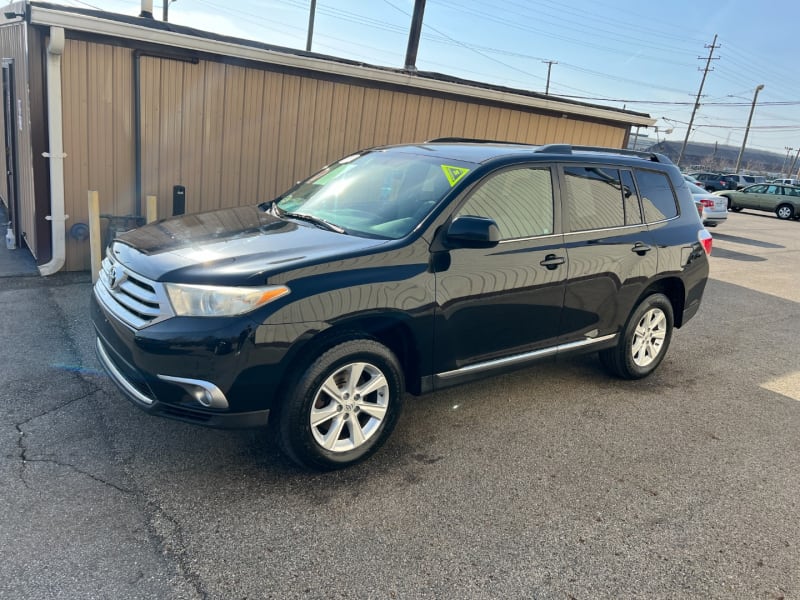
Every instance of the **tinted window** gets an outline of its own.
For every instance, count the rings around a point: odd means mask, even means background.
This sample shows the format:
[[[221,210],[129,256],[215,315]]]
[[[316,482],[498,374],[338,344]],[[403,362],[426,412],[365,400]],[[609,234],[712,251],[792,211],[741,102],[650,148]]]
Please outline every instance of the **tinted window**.
[[[646,221],[650,223],[675,217],[678,213],[675,195],[667,175],[659,172],[642,170],[635,170],[636,177],[644,211]]]
[[[491,176],[473,193],[459,212],[457,216],[467,215],[488,217],[496,221],[503,240],[529,237],[549,234],[553,232],[553,199],[551,174],[549,169],[520,168],[506,171]]]
[[[623,197],[625,216],[625,224],[629,225],[639,224],[643,223],[639,200],[634,182],[632,173],[629,171],[620,171],[621,175]]]
[[[618,170],[593,167],[566,167],[564,171],[565,177],[565,188],[567,199],[566,215],[568,220],[568,231],[572,232],[621,226],[625,224],[625,218],[622,189],[623,187]]]

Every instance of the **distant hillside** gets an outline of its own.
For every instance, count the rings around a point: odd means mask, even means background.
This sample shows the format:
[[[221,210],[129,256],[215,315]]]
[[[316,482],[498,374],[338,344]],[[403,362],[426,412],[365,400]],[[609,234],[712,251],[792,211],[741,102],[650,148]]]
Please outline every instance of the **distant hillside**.
[[[683,167],[699,168],[727,172],[733,171],[741,148],[714,144],[690,142],[687,146],[681,161]],[[746,149],[742,161],[741,170],[747,172],[778,175],[785,171],[788,167],[786,155],[754,149]],[[649,147],[648,150],[664,154],[676,163],[680,153],[682,142],[670,141],[663,141]],[[794,161],[794,155],[790,155],[789,162]]]

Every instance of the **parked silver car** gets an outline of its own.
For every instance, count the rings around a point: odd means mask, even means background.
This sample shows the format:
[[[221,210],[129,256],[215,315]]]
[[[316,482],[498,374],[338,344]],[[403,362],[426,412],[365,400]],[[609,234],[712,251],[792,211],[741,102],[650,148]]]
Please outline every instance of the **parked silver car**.
[[[709,227],[714,227],[727,220],[728,208],[728,203],[726,198],[711,193],[702,188],[687,181],[687,185],[692,195],[694,200],[702,205],[702,213],[701,218],[704,226]]]
[[[764,178],[751,175],[739,174],[727,174],[726,176],[731,178],[736,181],[736,189],[739,190],[750,185],[764,182]]]

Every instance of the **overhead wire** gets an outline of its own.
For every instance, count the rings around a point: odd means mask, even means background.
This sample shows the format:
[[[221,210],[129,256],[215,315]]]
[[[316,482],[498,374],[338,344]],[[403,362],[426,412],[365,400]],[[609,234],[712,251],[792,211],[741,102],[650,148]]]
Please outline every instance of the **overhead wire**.
[[[514,20],[502,17],[503,11],[485,12],[484,4],[467,1],[456,3],[451,0],[428,0],[428,5],[439,11],[456,9],[462,14],[542,37],[548,37],[586,49],[631,57],[630,43],[647,42],[648,52],[640,52],[638,58],[687,67],[696,66],[698,37],[683,34],[683,29],[664,24],[656,28],[628,19],[609,18],[607,10],[576,9],[550,0],[538,0],[534,6],[511,0],[505,0],[505,4],[515,16]],[[759,108],[799,105],[791,86],[770,85],[779,74],[775,69],[753,70],[761,67],[751,56],[746,56],[732,43],[726,43],[724,55],[731,55],[730,61],[715,61],[713,75],[709,76],[709,89],[717,91],[707,100],[701,100],[701,105],[743,110],[751,104],[742,94],[749,95],[750,89],[727,94],[720,88],[733,83],[739,91],[743,83],[742,75],[761,75],[775,101],[759,102]],[[457,73],[467,73],[528,89],[531,81],[543,82],[543,76],[498,57],[527,61],[547,59],[522,52],[461,40],[440,26],[433,26],[430,20],[423,23],[423,43],[460,47],[489,62],[504,67],[505,73],[485,73],[473,64],[471,69],[462,64],[454,65],[422,58],[420,62]],[[692,106],[692,91],[638,80],[615,73],[605,73],[564,61],[557,61],[564,70],[627,84],[630,89],[637,87],[688,96],[687,100],[608,97],[555,80],[551,82],[551,93],[564,98],[653,108],[662,112],[678,114],[678,107]],[[335,53],[345,44],[353,56],[378,55],[388,58],[400,56],[400,42],[407,34],[407,25],[347,10],[320,1],[316,8],[320,15],[397,36],[398,51],[390,51],[367,44],[363,40],[345,39],[324,34],[318,27],[316,44]],[[283,34],[289,29],[299,38],[304,38],[305,28],[234,8],[230,3],[194,0],[217,11],[243,16],[270,31]],[[283,5],[306,13],[309,8],[307,0],[284,0]],[[604,46],[587,41],[586,32],[601,33],[612,42]],[[389,0],[383,1],[396,12],[410,18],[410,14]],[[583,18],[589,25],[563,18],[564,14]],[[777,114],[759,109],[759,116],[775,119]],[[557,22],[559,28],[544,29],[537,24],[552,25]],[[660,50],[667,56],[650,56],[653,50]],[[741,102],[727,102],[725,98],[738,96]],[[764,128],[757,130],[764,132],[781,130]],[[522,75],[524,79],[514,78],[511,73]],[[626,11],[627,15],[637,16],[635,11]],[[730,130],[742,129],[730,124]],[[779,88],[789,93],[777,94]],[[88,2],[72,0],[90,6]]]

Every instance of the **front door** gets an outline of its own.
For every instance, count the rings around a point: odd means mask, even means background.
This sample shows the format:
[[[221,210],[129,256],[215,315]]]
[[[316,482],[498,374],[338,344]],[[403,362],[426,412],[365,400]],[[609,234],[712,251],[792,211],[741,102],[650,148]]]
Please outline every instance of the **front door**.
[[[567,267],[563,249],[563,238],[553,225],[559,222],[555,213],[552,170],[548,167],[517,166],[491,174],[477,186],[454,216],[479,216],[494,219],[502,236],[500,243],[489,249],[463,248],[451,249],[436,274],[436,292],[437,314],[435,336],[435,372],[457,375],[460,368],[485,366],[491,369],[492,361],[522,355],[535,350],[555,345],[564,293],[564,283]]]

